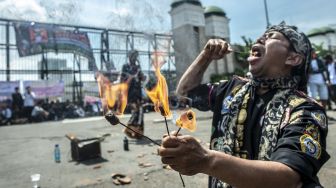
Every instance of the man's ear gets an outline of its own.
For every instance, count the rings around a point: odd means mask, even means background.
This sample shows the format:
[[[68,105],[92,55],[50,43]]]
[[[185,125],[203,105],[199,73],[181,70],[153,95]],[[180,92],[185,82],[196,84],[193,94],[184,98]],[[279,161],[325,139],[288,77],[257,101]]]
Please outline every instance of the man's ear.
[[[294,52],[290,52],[290,54],[289,54],[285,63],[287,65],[296,66],[301,64],[303,60],[304,59],[302,55],[299,54]]]

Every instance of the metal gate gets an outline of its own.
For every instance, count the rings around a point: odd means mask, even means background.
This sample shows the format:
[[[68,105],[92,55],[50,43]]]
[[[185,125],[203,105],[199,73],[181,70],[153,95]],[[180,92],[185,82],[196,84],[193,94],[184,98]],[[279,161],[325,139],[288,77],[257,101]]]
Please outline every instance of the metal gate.
[[[70,51],[66,53],[57,52],[45,52],[41,54],[25,57],[19,57],[17,48],[13,23],[20,22],[20,20],[0,19],[0,81],[33,80],[62,80],[65,84],[65,93],[62,100],[82,101],[85,95],[94,96],[98,96],[96,82],[93,71],[89,70],[88,59],[80,55]],[[165,56],[166,63],[162,68],[162,72],[167,79],[169,88],[173,88],[176,82],[175,69],[175,60],[172,40],[172,36],[168,34],[144,33],[145,32],[129,31],[74,25],[58,24],[53,25],[69,30],[76,30],[89,33],[88,34],[98,70],[107,72],[114,70],[120,71],[123,64],[127,62],[127,51],[134,49],[139,50],[139,60],[143,71],[146,75],[151,73],[151,57],[154,52],[159,52]]]

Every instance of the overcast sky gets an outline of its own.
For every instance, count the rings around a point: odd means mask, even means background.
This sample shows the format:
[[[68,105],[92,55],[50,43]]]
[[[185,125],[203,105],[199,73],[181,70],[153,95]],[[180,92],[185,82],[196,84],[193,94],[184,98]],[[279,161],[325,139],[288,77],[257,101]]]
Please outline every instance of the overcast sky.
[[[71,24],[79,24],[93,26],[121,29],[131,29],[149,32],[169,33],[171,26],[169,11],[170,9],[171,0],[60,0],[56,1],[42,0],[0,0],[0,17],[20,19],[30,19],[38,21],[51,22],[68,22]],[[306,32],[313,28],[327,26],[331,24],[336,24],[336,0],[268,0],[269,19],[272,24],[276,24],[283,20],[290,24],[297,25],[302,31]],[[230,19],[230,23],[231,41],[238,43],[242,42],[241,36],[246,36],[254,39],[265,31],[266,23],[263,0],[201,0],[203,6],[215,5],[222,8]],[[69,11],[67,10],[61,14],[62,9],[72,2],[78,10]],[[50,10],[48,10],[48,3],[49,7],[56,7],[54,18],[50,18]],[[65,15],[74,19],[64,19]]]

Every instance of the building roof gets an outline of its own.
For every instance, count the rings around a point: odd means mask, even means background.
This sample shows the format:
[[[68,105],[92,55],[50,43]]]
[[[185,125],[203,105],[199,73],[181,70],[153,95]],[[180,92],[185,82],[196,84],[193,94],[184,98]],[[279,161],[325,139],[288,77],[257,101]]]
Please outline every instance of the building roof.
[[[310,37],[320,35],[324,35],[328,33],[335,33],[335,30],[333,28],[329,27],[323,27],[319,28],[315,28],[307,32],[307,36]]]
[[[222,16],[226,16],[226,14],[222,8],[215,6],[208,6],[207,8],[206,6],[204,13],[206,17],[208,16],[215,15]]]
[[[180,5],[185,3],[192,4],[200,6],[202,6],[201,2],[198,0],[173,0],[171,4],[171,8],[174,8]]]

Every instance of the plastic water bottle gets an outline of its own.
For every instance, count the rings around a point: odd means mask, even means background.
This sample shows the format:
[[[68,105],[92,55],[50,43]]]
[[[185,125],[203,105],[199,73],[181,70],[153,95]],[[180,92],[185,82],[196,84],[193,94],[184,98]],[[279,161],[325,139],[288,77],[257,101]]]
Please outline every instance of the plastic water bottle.
[[[60,163],[61,161],[61,156],[60,149],[58,144],[55,144],[54,153],[54,159],[56,163]]]
[[[124,145],[124,148],[125,151],[129,151],[128,141],[127,137],[124,137],[123,143],[124,143],[123,147]]]

